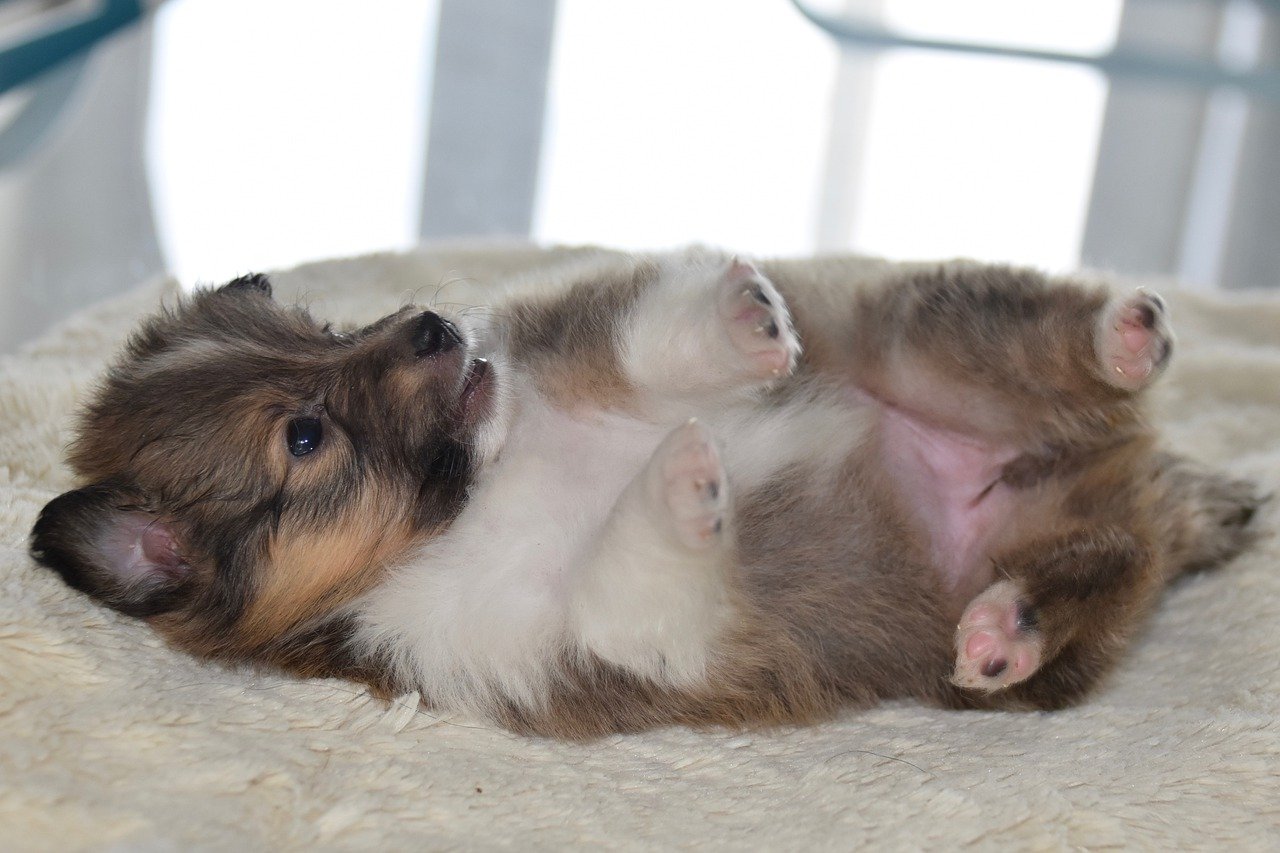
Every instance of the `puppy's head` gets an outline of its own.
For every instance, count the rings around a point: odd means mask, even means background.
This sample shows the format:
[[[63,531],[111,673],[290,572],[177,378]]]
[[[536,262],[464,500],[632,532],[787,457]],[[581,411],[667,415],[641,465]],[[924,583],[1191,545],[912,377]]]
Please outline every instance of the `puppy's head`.
[[[445,528],[461,509],[477,464],[476,439],[493,415],[495,381],[487,362],[472,357],[461,331],[432,311],[405,309],[362,329],[335,334],[303,311],[274,303],[266,277],[249,275],[218,289],[202,291],[142,325],[82,416],[69,461],[85,485],[53,500],[43,510],[33,530],[32,552],[73,586],[127,614],[146,618],[173,642],[200,655],[280,663],[322,673],[327,667],[299,651],[334,648],[334,613],[377,579],[381,570],[412,543]]]

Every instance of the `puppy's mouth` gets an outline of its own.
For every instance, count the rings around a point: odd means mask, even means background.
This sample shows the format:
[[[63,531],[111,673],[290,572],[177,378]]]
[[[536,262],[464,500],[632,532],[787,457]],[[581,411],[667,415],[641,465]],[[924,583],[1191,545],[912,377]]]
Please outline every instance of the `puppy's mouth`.
[[[468,357],[468,341],[459,328],[451,321],[432,311],[424,311],[411,321],[410,331],[416,359],[437,374],[462,368],[457,384],[450,419],[456,431],[465,432],[476,426],[491,413],[495,406],[496,382],[492,365],[483,357]]]
[[[463,378],[462,387],[456,402],[457,418],[460,425],[467,427],[473,426],[490,413],[493,406],[494,390],[494,372],[491,363],[486,359],[477,357],[470,360]]]

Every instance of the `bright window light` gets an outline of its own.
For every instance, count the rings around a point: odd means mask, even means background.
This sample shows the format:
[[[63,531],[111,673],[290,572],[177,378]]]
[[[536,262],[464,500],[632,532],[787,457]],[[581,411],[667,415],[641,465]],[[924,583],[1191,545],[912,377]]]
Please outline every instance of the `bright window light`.
[[[630,248],[658,248],[697,240],[758,254],[806,252],[812,248],[836,48],[784,2],[744,3],[739,0],[560,0],[557,16],[540,187],[534,229],[536,238],[556,242],[595,242]]]
[[[172,268],[188,284],[315,259],[414,245],[417,235],[437,3],[429,0],[329,4],[294,0],[170,0],[157,13],[149,159],[160,235]],[[839,49],[786,2],[744,3],[739,0],[562,0],[558,5],[533,237],[548,243],[596,243],[641,250],[701,241],[758,255],[807,254],[817,246],[823,195],[831,191],[829,138]],[[845,197],[850,216],[822,245],[902,258],[962,255],[1063,269],[1077,265],[1106,93],[1106,82],[1088,70],[1040,63],[902,51],[881,53],[858,105],[868,116]],[[1050,4],[1062,14],[1045,18],[1029,13],[1023,0],[883,0],[885,24],[916,34],[1083,52],[1106,51],[1115,38],[1120,0]]]
[[[969,257],[1026,263],[1060,271],[1078,265],[1106,91],[1105,81],[1090,71],[1019,61],[904,53],[885,57],[877,70],[871,111],[870,130],[857,198],[852,246],[862,251],[897,258]]]
[[[925,52],[903,51],[883,54],[874,72],[865,151],[855,196],[854,230],[849,245],[860,251],[897,258],[968,257],[1030,264],[1057,271],[1078,266],[1107,91],[1106,80],[1090,69],[1039,62]],[[1102,52],[1114,43],[1118,22],[1118,2],[1051,4],[1070,13],[1039,22],[1019,2],[944,2],[940,0],[888,0],[884,12],[889,23],[940,38],[954,38],[1078,52]]]
[[[171,0],[157,12],[149,136],[149,164],[160,237],[171,268],[184,283],[222,281],[246,271],[290,265],[307,260],[409,246],[416,242],[425,146],[425,117],[437,4],[428,0],[380,0],[370,3],[317,3],[306,0]]]
[[[1122,7],[1121,0],[969,0],[887,0],[884,9],[884,21],[891,29],[918,37],[1018,47],[1090,55],[1100,55],[1110,50],[1114,44]]]

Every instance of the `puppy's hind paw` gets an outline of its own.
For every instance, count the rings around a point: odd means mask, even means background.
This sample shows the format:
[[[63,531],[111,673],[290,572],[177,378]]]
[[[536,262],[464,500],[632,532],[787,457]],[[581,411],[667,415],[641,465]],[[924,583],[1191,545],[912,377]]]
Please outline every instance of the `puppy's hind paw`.
[[[990,693],[1028,679],[1041,664],[1042,640],[1035,630],[1035,612],[1020,600],[1020,588],[1012,581],[1000,581],[989,587],[968,605],[956,631],[956,664],[952,682],[958,686]]]
[[[791,374],[802,351],[784,300],[773,284],[750,263],[734,258],[721,280],[718,304],[720,314],[731,343],[741,361],[746,378],[765,381]]]
[[[1136,392],[1148,386],[1165,367],[1172,352],[1173,338],[1165,302],[1156,294],[1141,288],[1127,297],[1113,300],[1104,311],[1098,330],[1097,349],[1103,374],[1109,383],[1124,390]]]
[[[696,420],[691,420],[669,434],[656,451],[651,469],[657,501],[669,519],[676,537],[681,544],[693,550],[702,550],[716,545],[724,537],[728,504],[728,492],[725,474],[715,442],[706,426]]]

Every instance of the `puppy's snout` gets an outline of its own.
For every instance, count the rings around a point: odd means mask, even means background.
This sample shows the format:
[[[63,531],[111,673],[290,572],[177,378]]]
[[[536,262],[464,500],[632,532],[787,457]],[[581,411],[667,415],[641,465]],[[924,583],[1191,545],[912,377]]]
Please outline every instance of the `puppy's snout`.
[[[430,310],[420,315],[413,329],[413,343],[416,355],[423,357],[450,351],[463,343],[462,335],[454,324]]]

